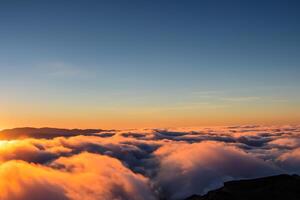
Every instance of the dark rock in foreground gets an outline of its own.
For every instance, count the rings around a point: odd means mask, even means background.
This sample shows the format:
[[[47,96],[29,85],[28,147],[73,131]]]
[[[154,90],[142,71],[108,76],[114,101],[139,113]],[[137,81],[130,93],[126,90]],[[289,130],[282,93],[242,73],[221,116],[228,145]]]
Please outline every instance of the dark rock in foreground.
[[[185,200],[255,200],[253,199],[261,200],[265,200],[269,199],[276,200],[300,200],[300,176],[296,175],[276,175],[278,176],[273,176],[255,179],[247,180],[242,180],[225,182],[223,187],[219,189],[208,192],[205,196],[193,195]]]

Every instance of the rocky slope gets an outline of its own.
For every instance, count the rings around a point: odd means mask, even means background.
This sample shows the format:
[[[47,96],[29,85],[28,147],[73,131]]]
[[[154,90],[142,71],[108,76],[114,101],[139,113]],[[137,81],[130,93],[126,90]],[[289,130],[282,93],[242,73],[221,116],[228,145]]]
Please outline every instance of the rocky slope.
[[[262,178],[247,180],[242,180],[225,182],[223,187],[219,189],[208,192],[206,195],[202,196],[198,195],[193,195],[185,200],[251,200],[255,199],[259,200],[263,199],[282,200],[300,200],[300,176],[296,175],[278,175],[276,176],[266,177]]]

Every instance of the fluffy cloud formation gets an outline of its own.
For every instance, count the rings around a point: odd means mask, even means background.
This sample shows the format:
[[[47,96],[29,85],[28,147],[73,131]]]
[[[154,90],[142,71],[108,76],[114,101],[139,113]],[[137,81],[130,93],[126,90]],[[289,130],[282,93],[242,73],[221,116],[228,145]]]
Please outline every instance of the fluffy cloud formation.
[[[300,126],[273,127],[253,126],[237,126],[235,127],[219,127],[168,129],[118,130],[78,130],[52,129],[26,129],[23,135],[21,129],[17,129],[17,134],[10,130],[0,133],[1,137],[10,140],[0,140],[0,199],[18,200],[63,199],[80,200],[109,199],[123,200],[130,199],[138,200],[147,199],[183,199],[193,194],[203,194],[210,190],[222,186],[223,181],[259,177],[284,173],[300,173]]]
[[[3,164],[0,167],[1,190],[0,195],[0,199],[6,200],[29,199],[33,200],[44,199],[48,200],[57,199],[74,199],[78,200],[107,199],[154,199],[149,186],[148,179],[139,174],[135,174],[127,168],[123,166],[119,160],[106,156],[88,153],[83,153],[67,158],[63,157],[58,159],[53,162],[51,167],[28,163],[21,161],[10,161]]]
[[[229,180],[245,178],[251,178],[259,176],[265,176],[281,172],[275,167],[265,162],[250,155],[233,146],[228,146],[223,143],[217,142],[200,142],[202,143],[186,144],[173,144],[167,145],[157,150],[155,153],[159,158],[161,165],[157,177],[158,185],[161,185],[167,193],[163,196],[169,197],[172,199],[179,199],[187,196],[193,193],[203,193],[222,186],[222,182]]]

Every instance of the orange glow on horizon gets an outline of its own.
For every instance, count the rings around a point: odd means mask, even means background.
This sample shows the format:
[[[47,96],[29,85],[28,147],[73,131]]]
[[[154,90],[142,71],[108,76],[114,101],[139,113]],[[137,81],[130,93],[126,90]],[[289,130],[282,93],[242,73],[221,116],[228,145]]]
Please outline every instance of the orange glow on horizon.
[[[51,109],[47,107],[38,108],[32,107],[27,107],[21,106],[17,108],[12,107],[6,107],[0,114],[0,129],[19,127],[46,127],[69,128],[91,128],[114,129],[145,128],[174,127],[201,126],[221,126],[245,124],[273,125],[300,124],[300,110],[295,109],[297,105],[291,104],[286,104],[282,105],[276,104],[268,105],[263,104],[259,105],[253,104],[246,105],[242,104],[230,104],[226,105],[205,105],[198,107],[189,106],[179,107],[131,107],[94,109],[82,107],[61,109],[61,108]]]

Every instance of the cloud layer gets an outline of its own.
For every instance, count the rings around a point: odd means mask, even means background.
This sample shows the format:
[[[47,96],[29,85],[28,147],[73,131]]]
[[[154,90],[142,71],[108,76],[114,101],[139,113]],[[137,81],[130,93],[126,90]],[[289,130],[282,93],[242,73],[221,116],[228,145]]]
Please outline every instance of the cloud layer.
[[[99,130],[25,129],[22,135],[22,129],[1,132],[0,136],[7,140],[0,140],[0,199],[7,200],[14,200],[29,199],[33,200],[62,199],[83,200],[106,199],[131,199],[135,200],[146,199],[183,199],[193,194],[203,194],[210,190],[220,187],[224,181],[259,177],[284,173],[300,173],[300,126],[267,127],[259,126],[237,126],[233,127],[219,127],[167,129],[115,130]]]

